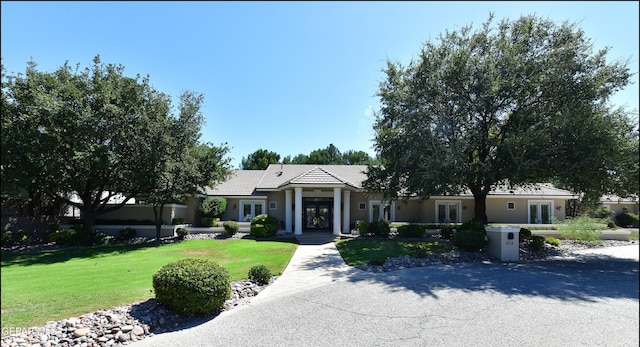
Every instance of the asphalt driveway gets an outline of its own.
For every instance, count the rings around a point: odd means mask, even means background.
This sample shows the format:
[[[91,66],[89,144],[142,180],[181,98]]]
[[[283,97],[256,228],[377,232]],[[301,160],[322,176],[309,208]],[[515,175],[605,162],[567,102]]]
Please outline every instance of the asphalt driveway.
[[[638,245],[625,249],[581,253],[569,258],[523,263],[464,263],[424,267],[379,274],[366,273],[345,265],[331,242],[329,245],[300,246],[282,276],[248,304],[223,313],[211,320],[195,327],[159,335],[137,342],[133,346],[549,346],[639,346],[639,328]]]

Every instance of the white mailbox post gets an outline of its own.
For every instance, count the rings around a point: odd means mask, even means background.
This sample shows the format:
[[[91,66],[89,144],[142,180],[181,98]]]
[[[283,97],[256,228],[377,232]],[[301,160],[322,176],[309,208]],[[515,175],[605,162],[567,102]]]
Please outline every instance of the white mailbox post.
[[[502,261],[519,261],[519,227],[496,226],[494,227],[488,226],[485,227],[489,241],[487,248],[487,252],[491,255],[498,258]]]

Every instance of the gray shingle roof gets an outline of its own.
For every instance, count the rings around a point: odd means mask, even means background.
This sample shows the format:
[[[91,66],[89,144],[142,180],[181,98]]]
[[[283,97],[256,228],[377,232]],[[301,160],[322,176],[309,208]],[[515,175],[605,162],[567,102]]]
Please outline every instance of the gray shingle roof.
[[[306,184],[310,185],[317,184],[345,184],[357,189],[362,188],[362,183],[366,178],[365,171],[368,166],[362,165],[288,165],[272,164],[267,168],[264,176],[257,186],[257,189],[274,190],[289,184]]]
[[[236,170],[230,179],[220,184],[213,188],[207,187],[205,189],[204,194],[218,196],[263,196],[267,193],[256,191],[256,186],[266,172],[263,170]]]

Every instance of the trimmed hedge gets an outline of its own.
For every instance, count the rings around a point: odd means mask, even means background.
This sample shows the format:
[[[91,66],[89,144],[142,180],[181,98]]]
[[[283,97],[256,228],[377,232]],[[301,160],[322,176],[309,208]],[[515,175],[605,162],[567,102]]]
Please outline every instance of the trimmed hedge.
[[[257,265],[252,267],[251,267],[248,273],[248,278],[253,281],[259,284],[263,285],[268,284],[272,276],[268,268],[264,265]]]
[[[215,262],[207,259],[187,258],[162,266],[153,276],[153,285],[157,302],[167,306],[173,311],[180,314],[197,314],[206,315],[222,307],[224,303],[231,296],[231,284],[228,270]]]
[[[457,228],[456,233],[453,238],[454,240],[454,245],[464,250],[474,252],[479,251],[487,246],[489,241],[484,225],[480,220],[473,219],[464,223],[459,227]]]
[[[424,225],[416,224],[410,224],[406,225],[402,225],[397,228],[398,234],[398,235],[402,237],[415,238],[423,238],[425,234],[426,229]]]
[[[231,235],[232,235],[236,234],[239,230],[239,226],[238,222],[234,221],[226,221],[223,223],[223,227],[224,229],[226,234]]]

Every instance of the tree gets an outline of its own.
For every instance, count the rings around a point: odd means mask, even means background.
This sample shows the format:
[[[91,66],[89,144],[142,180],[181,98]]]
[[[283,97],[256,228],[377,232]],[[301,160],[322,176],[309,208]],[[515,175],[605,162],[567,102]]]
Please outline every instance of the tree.
[[[343,158],[342,160],[344,164],[349,165],[366,165],[375,163],[374,159],[367,153],[363,151],[348,150],[344,152],[342,156]]]
[[[12,194],[31,187],[41,190],[54,199],[65,202],[80,208],[85,229],[93,229],[96,216],[119,208],[142,192],[152,191],[158,187],[158,175],[164,172],[168,137],[175,136],[171,132],[179,127],[170,115],[170,97],[150,87],[148,76],[131,78],[123,75],[123,65],[103,64],[97,55],[91,67],[80,71],[79,65],[74,69],[67,63],[51,73],[37,71],[35,62],[29,62],[25,75],[3,76],[3,89],[7,96],[2,105],[2,176],[3,190]],[[125,194],[122,202],[114,206],[107,202],[117,194]],[[71,193],[76,193],[82,202],[71,199]]]
[[[203,144],[199,143],[200,133],[204,118],[200,111],[203,100],[203,96],[190,91],[184,91],[180,97],[179,113],[177,117],[169,117],[165,123],[158,123],[149,128],[148,136],[153,142],[153,149],[149,160],[155,164],[153,174],[150,178],[151,185],[145,200],[153,205],[154,217],[156,228],[156,241],[160,241],[163,211],[166,204],[183,201],[186,197],[196,195],[203,186],[212,186],[227,179],[231,173],[229,159],[225,157],[229,150],[226,144],[217,147],[207,143]]]
[[[387,199],[456,194],[469,189],[475,198],[475,217],[487,223],[486,198],[489,191],[499,185],[523,186],[546,181],[556,180],[576,192],[592,195],[618,190],[625,183],[615,184],[620,171],[629,170],[638,178],[637,132],[623,111],[611,111],[606,103],[611,95],[628,84],[630,75],[627,63],[606,61],[607,48],[594,53],[592,43],[575,24],[567,23],[558,24],[532,16],[524,16],[514,21],[503,20],[495,27],[491,16],[478,30],[470,26],[439,35],[439,42],[426,42],[417,60],[404,67],[398,63],[387,62],[386,78],[380,85],[381,110],[376,113],[374,146],[381,159],[383,165],[368,167],[368,178],[364,185],[370,191],[383,193]]]
[[[243,157],[241,161],[241,169],[248,170],[264,170],[271,164],[276,164],[280,162],[280,155],[274,152],[263,149],[259,149],[254,152],[248,155],[246,159]]]

